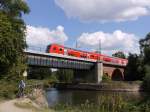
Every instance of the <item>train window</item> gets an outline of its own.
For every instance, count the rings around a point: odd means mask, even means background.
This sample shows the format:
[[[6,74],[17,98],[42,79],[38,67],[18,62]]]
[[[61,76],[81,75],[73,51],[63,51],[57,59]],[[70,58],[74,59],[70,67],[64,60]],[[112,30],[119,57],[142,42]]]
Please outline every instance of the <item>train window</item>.
[[[81,55],[81,58],[83,58],[85,57]]]
[[[80,56],[83,58],[88,58],[86,56],[82,55]]]
[[[85,55],[86,54],[80,54],[81,59],[82,58],[86,58]]]
[[[91,58],[94,58],[94,55],[91,55]]]
[[[63,49],[61,48],[58,50],[63,51]]]
[[[54,47],[53,50],[56,50],[56,47]]]

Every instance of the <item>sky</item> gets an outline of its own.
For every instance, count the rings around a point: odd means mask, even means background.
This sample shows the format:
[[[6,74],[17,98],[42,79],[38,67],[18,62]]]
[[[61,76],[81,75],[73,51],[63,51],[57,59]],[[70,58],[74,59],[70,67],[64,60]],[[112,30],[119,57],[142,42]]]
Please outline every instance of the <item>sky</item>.
[[[30,8],[31,11],[28,15],[24,15],[23,18],[26,24],[27,28],[26,35],[26,39],[29,49],[36,48],[46,48],[47,45],[54,43],[56,43],[73,48],[78,47],[76,48],[82,50],[93,51],[98,50],[100,42],[101,44],[101,49],[102,53],[109,55],[118,51],[122,51],[127,54],[128,53],[139,53],[139,46],[138,42],[140,39],[145,37],[148,32],[150,32],[150,0],[91,0],[25,0]],[[77,47],[76,45],[77,42]]]

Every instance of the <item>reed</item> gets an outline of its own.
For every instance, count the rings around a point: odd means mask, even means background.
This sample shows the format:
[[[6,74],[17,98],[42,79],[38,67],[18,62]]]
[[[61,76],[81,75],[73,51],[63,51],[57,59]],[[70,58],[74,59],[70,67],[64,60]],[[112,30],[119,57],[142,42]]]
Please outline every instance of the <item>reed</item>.
[[[115,94],[111,96],[102,96],[99,98],[99,102],[95,105],[94,103],[90,102],[87,100],[86,99],[85,103],[79,105],[63,104],[59,104],[51,108],[53,109],[57,112],[57,111],[60,112],[58,111],[67,112],[150,112],[150,105],[149,101],[146,101],[142,103],[138,102],[134,102],[134,103],[129,101],[125,101],[123,97],[121,95],[117,94],[115,96]]]

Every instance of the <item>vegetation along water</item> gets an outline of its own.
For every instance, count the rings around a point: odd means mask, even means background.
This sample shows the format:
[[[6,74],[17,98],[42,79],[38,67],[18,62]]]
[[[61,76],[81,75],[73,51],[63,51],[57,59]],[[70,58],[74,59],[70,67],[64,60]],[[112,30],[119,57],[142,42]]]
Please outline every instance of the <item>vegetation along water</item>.
[[[147,94],[143,92],[115,92],[97,91],[73,90],[58,90],[53,88],[48,91],[47,92],[47,96],[48,102],[50,107],[57,111],[72,112],[149,112],[150,110],[150,100]]]

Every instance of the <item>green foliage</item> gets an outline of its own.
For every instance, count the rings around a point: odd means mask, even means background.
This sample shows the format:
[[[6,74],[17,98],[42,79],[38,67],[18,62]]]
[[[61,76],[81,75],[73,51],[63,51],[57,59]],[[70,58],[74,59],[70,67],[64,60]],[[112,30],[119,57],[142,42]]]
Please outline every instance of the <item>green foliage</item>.
[[[139,42],[141,51],[141,57],[143,58],[143,62],[145,65],[148,64],[150,65],[150,54],[149,56],[150,52],[150,33],[148,33],[145,38],[140,40]]]
[[[143,72],[145,76],[143,82],[143,86],[146,91],[150,91],[150,33],[148,33],[145,38],[146,39],[142,39],[139,41],[141,50],[141,56],[143,60]]]
[[[9,70],[9,69],[13,64],[14,63],[15,63],[17,59],[16,57],[19,57],[15,55],[17,54],[12,52],[15,52],[15,46],[13,42],[11,41],[13,41],[15,37],[14,36],[16,35],[13,35],[14,33],[11,23],[9,19],[6,14],[5,14],[1,12],[0,13],[0,24],[1,22],[0,27],[0,52],[1,50],[0,55],[0,67],[2,68],[1,71],[2,69],[1,73],[3,74],[3,73],[7,71],[5,70]]]
[[[146,46],[144,49],[144,64],[146,64],[150,65],[150,46]]]
[[[52,108],[57,111],[70,112],[149,112],[150,110],[150,103],[146,102],[147,103],[135,103],[124,100],[122,96],[118,94],[114,94],[116,95],[108,96],[101,96],[99,99],[99,103],[96,104],[96,105],[88,101],[88,100],[84,103],[80,105],[63,104],[59,104]]]
[[[54,81],[50,79],[48,80],[49,79],[41,80],[31,79],[29,80],[25,80],[26,85],[25,90],[25,95],[29,96],[29,98],[31,94],[35,88],[41,88],[39,89],[50,88],[52,86],[53,86]],[[32,96],[31,99],[34,99]]]
[[[125,80],[132,81],[138,80],[142,80],[144,76],[142,63],[142,59],[141,61],[139,57],[137,54],[132,54],[130,53],[128,58],[128,62],[125,73]]]
[[[63,69],[61,69],[57,71],[56,74],[57,77],[60,82],[72,82],[74,77],[73,74],[73,70]]]
[[[26,43],[24,38],[25,36],[25,27],[26,29],[24,22],[21,17],[22,13],[28,13],[29,11],[29,9],[26,3],[22,0],[1,0],[0,3],[0,42],[0,69],[0,77],[3,78],[8,79],[13,77],[18,78],[20,72],[20,74],[21,74],[25,68],[24,60],[24,56],[23,51],[26,46]],[[17,71],[17,75],[16,73],[15,71]],[[15,76],[16,75],[18,76]]]
[[[12,17],[21,17],[23,11],[24,14],[29,13],[30,9],[29,11],[29,8],[24,0],[1,0],[0,3],[0,8],[3,12],[8,13],[6,14]]]
[[[142,38],[139,42],[141,50],[141,53],[143,53],[143,49],[148,46],[150,46],[150,40],[149,42],[150,38],[150,31],[143,40]]]
[[[29,8],[26,3],[22,0],[0,0],[0,80],[0,96],[2,97],[9,98],[13,98],[15,97],[17,92],[18,86],[17,82],[22,78],[22,74],[25,69],[26,69],[25,60],[23,52],[26,46],[25,37],[25,31],[26,27],[24,22],[21,17],[22,17],[23,12],[25,14],[29,12]]]
[[[40,79],[38,80],[49,79],[51,77],[52,73],[51,69],[49,68],[43,68],[35,67],[32,67],[28,68],[29,73],[28,78],[29,79]]]
[[[51,75],[49,80],[50,80],[51,83],[54,83],[59,81],[56,75],[52,73],[52,75]]]
[[[150,92],[150,66],[149,65],[145,65],[145,74],[146,72],[143,83],[143,87],[145,90]]]
[[[52,86],[54,83],[58,82],[58,79],[55,72],[52,72],[50,68],[29,68],[28,79],[30,83],[33,81],[32,85],[33,83],[34,85],[34,80],[37,80],[35,81],[39,80],[39,82],[42,82],[45,88],[46,86],[47,88]]]
[[[126,58],[125,54],[121,51],[119,51],[113,54],[112,55],[112,56],[125,59]]]
[[[138,56],[137,54],[129,54],[128,60],[128,64],[125,72],[125,79],[128,80],[143,80],[143,77],[145,77],[144,79],[148,78],[150,76],[146,75],[148,74],[147,67],[144,66],[150,65],[150,33],[148,33],[145,38],[146,39],[142,39],[139,41],[141,52],[142,53]]]
[[[105,82],[110,82],[111,81],[111,77],[109,76],[107,75],[109,74],[103,73],[102,81]]]
[[[18,87],[17,82],[16,83],[12,81],[6,82],[8,81],[2,80],[0,82],[0,89],[1,87],[0,92],[0,97],[3,98],[7,99],[11,99],[16,97],[16,94],[18,90],[17,91]]]

